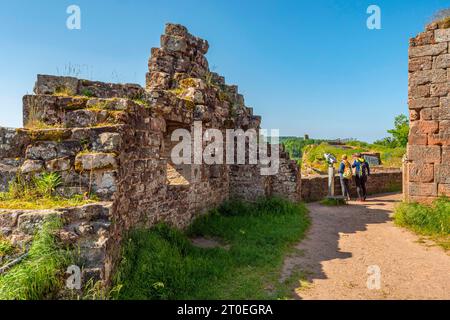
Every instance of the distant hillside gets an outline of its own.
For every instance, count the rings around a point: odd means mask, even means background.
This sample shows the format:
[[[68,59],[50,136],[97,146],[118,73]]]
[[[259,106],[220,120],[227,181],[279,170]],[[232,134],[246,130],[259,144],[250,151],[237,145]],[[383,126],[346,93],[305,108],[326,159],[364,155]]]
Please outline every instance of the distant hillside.
[[[402,158],[406,151],[405,147],[389,147],[377,144],[370,144],[365,142],[344,140],[307,139],[300,137],[280,137],[280,142],[284,145],[286,150],[292,158],[298,161],[302,168],[302,172],[307,175],[318,174],[325,174],[328,166],[324,158],[324,153],[330,153],[336,156],[339,161],[344,153],[351,159],[352,154],[359,152],[371,152],[380,153],[382,163],[379,169],[394,168],[401,168],[402,164]]]

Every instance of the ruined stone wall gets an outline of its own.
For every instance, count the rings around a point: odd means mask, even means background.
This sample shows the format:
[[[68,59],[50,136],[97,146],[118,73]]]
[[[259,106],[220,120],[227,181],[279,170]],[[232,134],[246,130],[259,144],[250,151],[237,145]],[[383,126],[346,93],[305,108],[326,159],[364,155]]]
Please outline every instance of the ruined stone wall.
[[[430,202],[440,195],[450,195],[450,98],[449,94],[450,74],[450,53],[449,49],[450,37],[450,29],[446,29],[442,23],[433,23],[427,26],[426,30],[410,40],[409,57],[409,94],[410,130],[405,167],[405,176],[408,180],[405,184],[405,196],[406,200],[422,202]]]
[[[0,215],[0,234],[19,243],[26,242],[42,220],[39,215],[58,214],[66,225],[60,233],[61,240],[81,248],[80,260],[86,279],[94,277],[109,282],[119,257],[121,240],[129,229],[139,227],[150,227],[161,221],[180,228],[186,227],[194,218],[232,197],[253,201],[264,196],[276,195],[295,200],[300,200],[300,172],[284,151],[280,155],[280,172],[274,176],[260,176],[260,165],[194,164],[175,165],[170,156],[172,148],[177,142],[171,140],[172,131],[183,128],[192,132],[196,122],[201,122],[203,131],[209,128],[218,129],[225,134],[226,129],[254,129],[258,134],[261,118],[253,114],[253,109],[245,106],[244,98],[235,85],[227,85],[224,78],[210,71],[205,56],[209,46],[206,41],[193,36],[183,26],[168,24],[161,38],[161,47],[152,49],[145,89],[135,84],[112,84],[65,77],[39,75],[32,95],[23,97],[23,113],[24,129],[0,129],[0,188],[3,192],[18,173],[27,180],[44,172],[58,172],[64,181],[57,191],[61,196],[86,195],[99,198],[99,203],[76,208],[45,211],[4,210]],[[29,230],[23,227],[31,224],[26,221],[35,221]],[[203,147],[208,143],[203,139]]]
[[[368,194],[379,194],[393,192],[397,192],[402,190],[402,172],[398,169],[397,171],[372,173],[368,178],[367,185],[367,190]],[[303,201],[318,201],[324,199],[328,194],[328,176],[312,176],[310,177],[303,177],[301,181],[301,196]],[[335,194],[340,195],[342,194],[339,176],[336,176],[334,181],[335,185]],[[353,198],[357,198],[356,184],[352,181],[350,184],[350,193]]]

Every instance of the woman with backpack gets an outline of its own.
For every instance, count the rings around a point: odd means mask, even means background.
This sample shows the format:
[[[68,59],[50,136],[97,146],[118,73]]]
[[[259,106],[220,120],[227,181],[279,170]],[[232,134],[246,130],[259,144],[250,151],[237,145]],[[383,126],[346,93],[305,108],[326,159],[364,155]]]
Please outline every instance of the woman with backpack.
[[[339,173],[342,191],[343,197],[349,201],[351,200],[350,194],[349,189],[350,191],[350,179],[351,181],[353,175],[352,172],[352,168],[350,163],[347,159],[347,155],[343,155],[342,160],[339,167],[338,173]]]

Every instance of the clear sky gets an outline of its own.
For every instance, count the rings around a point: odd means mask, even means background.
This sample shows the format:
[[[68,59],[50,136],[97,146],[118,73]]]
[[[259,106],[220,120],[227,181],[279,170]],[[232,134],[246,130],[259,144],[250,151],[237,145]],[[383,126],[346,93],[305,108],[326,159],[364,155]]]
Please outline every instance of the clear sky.
[[[396,114],[407,113],[407,59],[408,39],[422,30],[436,10],[450,6],[450,0],[320,0],[314,1],[292,0],[98,0],[28,0],[1,1],[0,20],[0,126],[18,127],[22,125],[21,99],[24,94],[31,93],[37,73],[66,75],[70,68],[77,70],[81,78],[111,82],[129,82],[143,84],[151,47],[159,46],[159,38],[166,22],[180,23],[187,26],[190,32],[209,41],[211,49],[207,55],[211,69],[225,76],[228,84],[237,84],[245,96],[247,105],[254,107],[256,114],[262,115],[264,129],[280,128],[281,135],[302,135],[306,133],[315,138],[345,138],[352,137],[368,141],[384,137]],[[366,26],[367,8],[371,3],[381,7],[382,30],[369,30]],[[72,4],[81,6],[81,30],[66,29],[67,7]]]

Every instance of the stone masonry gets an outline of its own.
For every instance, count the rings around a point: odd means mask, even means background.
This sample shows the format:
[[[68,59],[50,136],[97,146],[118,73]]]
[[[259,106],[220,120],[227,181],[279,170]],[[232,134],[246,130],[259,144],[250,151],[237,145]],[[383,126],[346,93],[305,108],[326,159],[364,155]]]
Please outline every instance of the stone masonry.
[[[404,170],[404,194],[406,200],[428,203],[442,195],[450,195],[450,97],[449,93],[450,83],[450,29],[438,22],[427,26],[425,31],[410,40],[409,57],[409,97],[410,127],[409,140]]]
[[[5,191],[18,173],[27,178],[43,172],[59,172],[64,183],[56,192],[67,197],[78,194],[91,194],[97,196],[102,202],[81,207],[41,212],[18,210],[2,210],[0,214],[0,235],[13,239],[25,239],[31,234],[27,221],[39,220],[41,214],[56,214],[62,217],[66,227],[60,233],[61,240],[80,246],[85,277],[110,281],[120,254],[120,242],[128,230],[137,227],[150,227],[161,221],[183,229],[196,217],[232,197],[252,201],[260,197],[275,195],[298,201],[301,196],[301,182],[299,168],[281,148],[279,173],[272,176],[261,176],[259,165],[248,164],[236,165],[219,164],[213,165],[174,165],[169,154],[176,143],[171,141],[171,133],[178,128],[192,129],[195,121],[202,121],[203,129],[214,128],[223,132],[227,129],[260,129],[261,118],[253,114],[253,109],[246,106],[237,86],[226,84],[224,78],[210,71],[205,56],[208,50],[208,42],[189,34],[186,28],[180,25],[168,24],[161,38],[161,48],[152,48],[145,88],[134,84],[111,84],[66,77],[38,75],[33,95],[23,97],[23,112],[24,128],[16,129],[0,128],[0,191]]]

